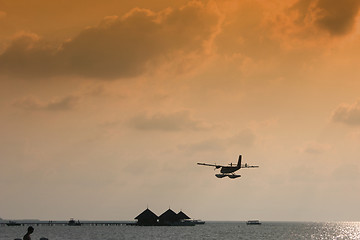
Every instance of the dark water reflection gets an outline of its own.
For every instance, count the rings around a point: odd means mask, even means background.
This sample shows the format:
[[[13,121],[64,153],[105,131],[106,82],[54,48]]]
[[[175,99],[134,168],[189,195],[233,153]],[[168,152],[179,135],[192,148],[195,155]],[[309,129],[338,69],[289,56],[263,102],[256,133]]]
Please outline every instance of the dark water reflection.
[[[204,225],[198,225],[194,227],[147,227],[125,226],[82,226],[78,227],[62,226],[35,226],[35,231],[31,239],[37,240],[42,237],[46,237],[51,240],[89,240],[107,240],[130,239],[237,239],[252,240],[256,239],[277,240],[282,239],[286,240],[299,239],[314,239],[319,240],[338,239],[360,239],[360,222],[332,222],[328,223],[306,222],[264,222],[259,226],[255,225],[251,226],[246,225],[245,222],[209,222]],[[26,231],[27,226],[14,227],[0,226],[0,240],[11,240],[17,238],[21,238]]]

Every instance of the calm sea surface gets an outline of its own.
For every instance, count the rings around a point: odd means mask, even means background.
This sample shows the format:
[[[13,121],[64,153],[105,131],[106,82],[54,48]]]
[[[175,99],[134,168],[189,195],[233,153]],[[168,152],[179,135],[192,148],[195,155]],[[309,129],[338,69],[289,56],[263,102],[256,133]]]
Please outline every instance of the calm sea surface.
[[[265,222],[261,225],[246,225],[245,222],[208,222],[204,225],[199,225],[192,227],[148,227],[126,226],[35,226],[35,231],[32,235],[32,240],[38,240],[42,237],[46,237],[50,240],[106,240],[131,239],[227,239],[245,239],[254,240],[258,239],[275,240],[283,239],[287,240],[306,239],[360,239],[360,222],[332,222],[328,223],[306,222]],[[26,231],[27,226],[0,226],[0,240],[11,240],[22,237]]]

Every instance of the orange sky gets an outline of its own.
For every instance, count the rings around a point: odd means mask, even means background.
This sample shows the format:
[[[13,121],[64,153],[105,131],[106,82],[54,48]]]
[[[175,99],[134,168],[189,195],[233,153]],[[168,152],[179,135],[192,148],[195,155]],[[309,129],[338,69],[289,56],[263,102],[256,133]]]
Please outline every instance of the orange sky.
[[[100,1],[34,1],[0,0],[0,152],[1,218],[78,219],[132,219],[148,206],[159,215],[170,206],[175,211],[182,210],[192,217],[210,220],[236,220],[259,219],[263,220],[360,221],[356,211],[360,196],[357,190],[360,182],[359,150],[360,138],[360,58],[359,0],[229,1],[135,1],[121,2],[113,0]],[[261,168],[240,170],[241,178],[235,180],[215,178],[213,169],[197,166],[196,161],[224,164],[235,162],[241,153],[245,161]]]

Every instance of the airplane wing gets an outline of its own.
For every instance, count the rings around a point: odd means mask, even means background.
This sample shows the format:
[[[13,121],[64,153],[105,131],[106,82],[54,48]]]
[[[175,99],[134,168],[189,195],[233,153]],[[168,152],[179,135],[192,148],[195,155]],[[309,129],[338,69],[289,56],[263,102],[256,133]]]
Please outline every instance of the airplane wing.
[[[223,167],[225,166],[215,164],[201,163],[197,163],[198,165],[209,166],[215,167],[218,168]]]
[[[241,168],[257,168],[260,166],[255,166],[244,164],[243,165],[242,163]]]

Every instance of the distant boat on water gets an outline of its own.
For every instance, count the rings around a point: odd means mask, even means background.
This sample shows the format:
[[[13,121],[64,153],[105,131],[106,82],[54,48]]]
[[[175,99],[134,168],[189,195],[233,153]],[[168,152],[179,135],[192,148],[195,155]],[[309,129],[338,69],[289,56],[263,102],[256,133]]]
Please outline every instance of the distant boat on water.
[[[21,224],[14,221],[9,221],[9,222],[5,224],[8,226],[21,226]]]
[[[248,225],[261,225],[261,222],[258,220],[249,220],[245,223]]]
[[[81,226],[81,224],[79,220],[77,221],[76,221],[72,218],[71,218],[68,223],[68,226]]]
[[[190,220],[197,225],[200,225],[205,224],[205,221],[203,221],[199,219],[194,219],[196,220]]]

